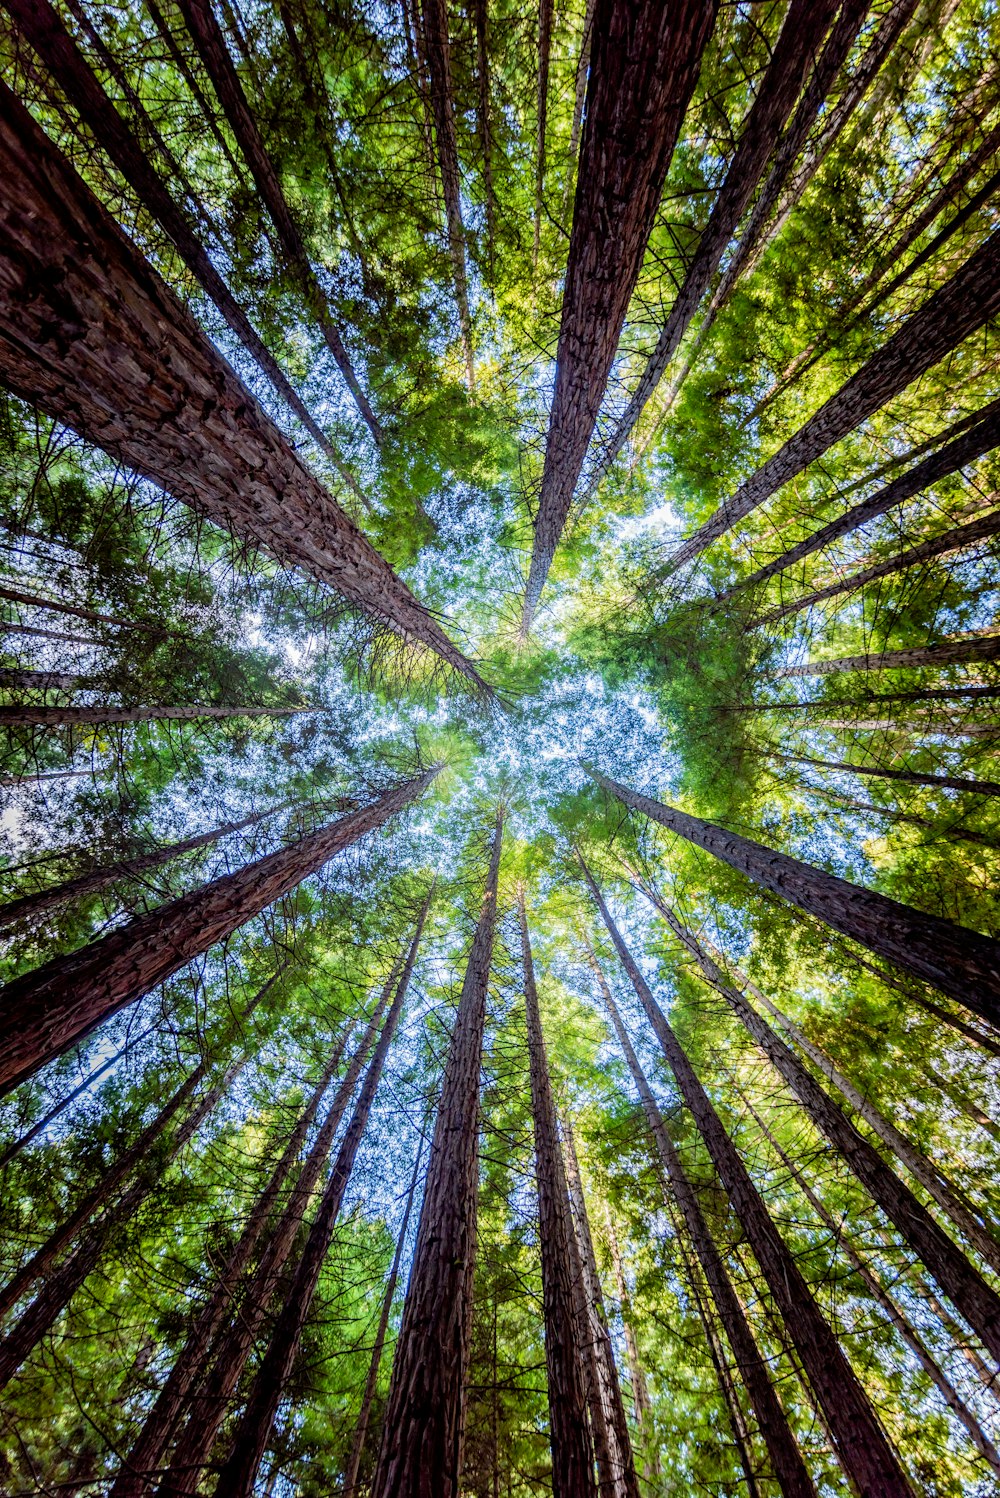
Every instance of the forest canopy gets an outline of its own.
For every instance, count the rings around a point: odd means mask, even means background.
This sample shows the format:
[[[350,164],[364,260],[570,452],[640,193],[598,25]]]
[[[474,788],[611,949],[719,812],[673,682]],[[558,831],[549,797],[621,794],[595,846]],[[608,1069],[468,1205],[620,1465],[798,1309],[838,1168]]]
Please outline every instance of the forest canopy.
[[[988,0],[273,0],[1,0],[0,38],[0,1490],[9,1495],[272,1498],[986,1498],[1000,1489],[1000,775],[1000,328],[1000,16]]]

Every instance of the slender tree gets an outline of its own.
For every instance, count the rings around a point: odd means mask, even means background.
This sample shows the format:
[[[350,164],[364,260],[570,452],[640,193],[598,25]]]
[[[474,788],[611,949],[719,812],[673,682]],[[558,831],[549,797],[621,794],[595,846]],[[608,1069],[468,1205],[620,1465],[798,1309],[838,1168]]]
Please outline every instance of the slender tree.
[[[1000,782],[890,768],[864,766],[846,761],[828,761],[800,755],[780,754],[776,757],[791,763],[802,763],[821,768],[845,771],[858,775],[901,782],[914,785],[922,785],[993,797],[1000,796]]]
[[[240,717],[251,718],[289,716],[311,711],[308,706],[283,707],[259,706],[218,706],[201,704],[125,707],[110,705],[88,706],[37,706],[29,704],[0,705],[0,726],[72,726],[76,725],[170,721],[224,720]]]
[[[539,0],[539,56],[536,113],[536,163],[535,186],[533,266],[537,272],[539,251],[546,164],[546,138],[550,60],[554,7],[553,0]]]
[[[1000,659],[1000,634],[977,637],[959,637],[920,647],[910,647],[873,654],[864,654],[782,668],[775,672],[775,676],[781,678],[796,678],[839,674],[847,672],[887,669],[918,669]]]

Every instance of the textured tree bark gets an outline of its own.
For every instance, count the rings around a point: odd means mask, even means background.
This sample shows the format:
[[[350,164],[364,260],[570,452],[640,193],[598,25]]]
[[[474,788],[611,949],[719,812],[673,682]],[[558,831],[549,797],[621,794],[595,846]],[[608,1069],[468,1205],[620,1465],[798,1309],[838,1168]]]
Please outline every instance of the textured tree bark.
[[[227,530],[333,587],[369,614],[434,649],[457,670],[476,673],[442,630],[303,464],[175,296],[119,230],[97,200],[8,89],[3,88],[0,139],[0,204],[5,222],[0,255],[0,373],[13,391]]]
[[[69,691],[90,685],[88,678],[78,674],[39,670],[22,669],[11,667],[0,667],[0,687],[12,690]]]
[[[353,1498],[358,1484],[358,1474],[365,1445],[390,1316],[422,1162],[424,1139],[422,1134],[419,1141],[402,1221],[386,1286],[368,1372],[341,1491],[343,1498]]]
[[[479,1084],[488,987],[493,948],[503,813],[498,812],[482,906],[468,961],[444,1073],[411,1272],[384,1419],[382,1438],[371,1489],[371,1498],[457,1498],[461,1474],[465,1400],[464,1383],[470,1336],[478,1195]]]
[[[368,807],[352,813],[294,843],[132,921],[75,952],[54,959],[8,984],[2,991],[0,1091],[8,1091],[116,1011],[134,1001],[320,869],[332,856],[379,826],[418,797],[437,773],[437,767],[391,788]]]
[[[560,220],[565,223],[569,209],[570,198],[574,183],[574,170],[576,165],[588,82],[593,32],[593,24],[596,0],[586,0],[586,5],[575,79],[574,107],[567,160],[571,164],[567,173]]]
[[[430,96],[444,198],[448,241],[452,266],[468,388],[476,386],[466,264],[465,235],[461,209],[461,182],[455,123],[455,109],[452,88],[447,12],[445,0],[422,0],[423,32],[430,78]]]
[[[554,6],[554,0],[539,0],[539,58],[536,111],[536,163],[534,220],[533,265],[537,273],[546,164],[546,138],[549,72]]]
[[[981,637],[947,639],[933,645],[893,650],[873,655],[863,654],[780,669],[774,673],[776,678],[797,678],[838,674],[845,672],[900,668],[904,669],[927,668],[1000,659],[1000,634]]]
[[[327,301],[309,261],[307,250],[251,111],[223,35],[208,0],[177,0],[178,6],[256,184],[260,196],[276,228],[286,266],[290,270],[308,307],[317,319],[326,342],[361,415],[378,446],[384,435],[357,377]]]
[[[944,286],[934,293],[868,361],[768,460],[704,523],[671,554],[664,568],[671,571],[694,558],[819,457],[887,403],[1000,311],[1000,231],[996,231],[978,248]]]
[[[758,90],[727,173],[673,305],[629,403],[602,453],[591,487],[598,482],[624,446],[660,382],[720,264],[723,255],[775,148],[837,9],[837,0],[791,0],[766,72]],[[864,0],[852,0],[855,9],[865,10]],[[808,132],[808,118],[802,134]]]
[[[696,1194],[684,1170],[600,966],[591,953],[591,963],[621,1047],[636,1087],[667,1185],[679,1207],[696,1256],[733,1355],[784,1498],[815,1498],[816,1492],[740,1302],[733,1287],[724,1261],[713,1239]]]
[[[851,762],[833,762],[799,755],[779,754],[779,758],[787,762],[808,764],[820,768],[848,771],[853,774],[917,785],[925,785],[990,796],[1000,796],[1000,783],[996,782],[905,770],[886,769],[860,766]]]
[[[106,623],[117,629],[133,629],[147,633],[156,638],[185,638],[180,633],[152,623],[145,623],[141,620],[123,619],[59,600],[52,599],[4,585],[0,587],[0,599],[36,608],[52,611],[97,623]]]
[[[341,457],[313,417],[239,305],[145,155],[141,145],[107,95],[48,0],[12,0],[8,8],[21,33],[27,38],[64,94],[129,183],[149,213],[160,223],[185,263],[242,344],[249,351],[287,406],[292,410],[338,470],[357,489],[357,482],[345,470]],[[147,131],[156,133],[140,102],[133,105]]]
[[[572,502],[573,494],[592,435],[683,117],[697,80],[701,55],[714,21],[717,0],[684,0],[667,7],[650,0],[620,6],[613,0],[596,0],[592,26],[589,81],[556,364],[556,380],[521,628],[527,634]]]
[[[402,1010],[433,893],[433,885],[424,902],[395,994],[339,1150],[266,1351],[247,1396],[246,1404],[232,1439],[229,1456],[223,1464],[215,1490],[217,1498],[253,1498],[256,1480],[284,1390],[294,1363],[331,1242],[347,1186]]]
[[[242,706],[230,707],[207,705],[174,705],[135,707],[101,706],[68,707],[19,705],[0,705],[0,725],[71,726],[75,725],[164,721],[195,721],[201,719],[221,720],[239,717],[287,716],[309,711],[309,707],[292,707]]]
[[[816,1397],[845,1473],[860,1498],[913,1498],[913,1494],[894,1453],[831,1328],[821,1314],[794,1258],[778,1233],[764,1203],[715,1110],[617,930],[597,887],[591,882],[592,891],[621,960],[660,1043],[683,1098],[694,1119],[772,1295]]]
[[[1000,942],[946,920],[921,912],[873,891],[858,886],[638,793],[590,768],[590,776],[629,807],[644,814],[717,857],[789,903],[808,912],[877,955],[935,987],[995,1024],[1000,1024]]]
[[[634,1420],[640,1440],[645,1448],[644,1478],[647,1483],[653,1483],[660,1475],[659,1453],[649,1445],[655,1434],[652,1417],[652,1404],[639,1350],[630,1293],[627,1285],[622,1257],[611,1211],[605,1202],[607,1231],[616,1287],[621,1309],[622,1327],[628,1361]]]
[[[341,1063],[350,1026],[344,1029],[309,1100],[300,1115],[283,1152],[252,1211],[234,1249],[220,1271],[217,1284],[199,1313],[194,1318],[187,1338],[138,1435],[124,1459],[108,1498],[145,1498],[155,1483],[159,1465],[183,1412],[189,1394],[210,1355],[214,1339],[227,1315],[232,1313],[234,1295],[269,1224],[281,1190],[294,1165],[324,1095]]]
[[[662,901],[654,903],[687,951],[694,957],[705,980],[725,1001],[791,1089],[818,1130],[825,1135],[873,1199],[992,1354],[1000,1361],[1000,1297],[921,1203],[759,1013],[751,1007],[744,994],[730,984],[712,956]],[[828,1077],[950,1218],[989,1266],[1000,1273],[1000,1246],[983,1220],[975,1216],[941,1175],[808,1040],[804,1033],[744,979],[742,985],[762,1003],[819,1069]]]
[[[489,17],[488,0],[475,0],[476,54],[476,68],[478,91],[477,123],[483,164],[483,178],[487,240],[487,265],[491,281],[494,275],[496,206],[493,170],[493,140],[491,118],[489,50]]]
[[[569,1197],[539,1009],[523,888],[517,892],[521,932],[535,1152],[552,1469],[553,1498],[596,1498],[593,1451],[587,1421],[587,1397],[577,1349],[577,1331],[574,1307],[574,1268],[570,1244],[573,1227],[569,1211]]]

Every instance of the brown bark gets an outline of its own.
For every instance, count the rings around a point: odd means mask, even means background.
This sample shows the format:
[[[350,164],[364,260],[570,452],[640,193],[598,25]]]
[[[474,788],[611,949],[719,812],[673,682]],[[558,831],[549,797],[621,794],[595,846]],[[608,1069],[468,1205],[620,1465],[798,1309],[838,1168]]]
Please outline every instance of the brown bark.
[[[840,762],[828,761],[800,755],[780,754],[778,758],[790,763],[802,763],[821,768],[847,771],[853,774],[881,779],[887,779],[915,785],[923,785],[991,796],[1000,796],[1000,783],[996,782],[905,770],[898,770],[863,766],[850,762]]]
[[[0,688],[11,690],[68,691],[89,685],[89,679],[78,674],[16,668],[12,667],[0,667]]]
[[[56,82],[151,215],[165,231],[191,273],[215,305],[234,334],[248,350],[281,397],[343,476],[347,476],[342,460],[250,322],[145,155],[143,148],[107,95],[48,0],[12,0],[9,9],[19,29],[38,54]],[[139,103],[137,115],[148,133],[155,130]]]
[[[3,585],[0,589],[0,599],[32,607],[53,611],[97,623],[106,623],[117,629],[135,629],[159,638],[185,638],[179,632],[168,629],[160,625],[132,619],[123,619],[60,600],[51,599]]]
[[[768,67],[748,116],[726,176],[669,315],[627,407],[602,453],[593,484],[605,473],[624,446],[660,382],[718,268],[725,251],[775,148],[837,9],[837,0],[791,0]]]
[[[533,268],[537,273],[546,164],[546,138],[549,70],[554,7],[554,0],[539,0],[539,58],[536,113],[536,162],[533,253]]]
[[[830,675],[844,672],[889,669],[908,669],[933,668],[977,661],[992,661],[1000,659],[1000,634],[981,637],[954,637],[929,646],[904,648],[871,655],[857,655],[780,669],[773,674],[780,679]]]
[[[242,185],[246,180],[242,165],[234,154],[225,133],[221,129],[215,112],[201,88],[198,80],[185,54],[178,45],[157,0],[145,0],[147,9],[174,65],[199,109],[223,156],[228,163],[237,182]]]
[[[4,1058],[0,1074],[0,1089],[8,1091],[116,1011],[134,1001],[319,870],[335,854],[379,826],[418,797],[437,773],[437,767],[391,788],[368,807],[352,813],[237,871],[160,907],[74,952],[54,959],[3,988],[4,1014],[0,1029]]]
[[[444,1073],[411,1272],[384,1420],[382,1440],[371,1487],[371,1498],[457,1498],[462,1464],[466,1370],[470,1337],[478,1197],[479,1127],[479,1086],[488,983],[493,949],[503,814],[498,812],[483,901],[468,961]]]
[[[722,1257],[714,1241],[696,1193],[687,1176],[627,1032],[601,968],[591,952],[591,963],[618,1039],[634,1081],[667,1184],[680,1209],[690,1241],[705,1278],[784,1498],[815,1498],[815,1490],[757,1344]]]
[[[671,571],[694,558],[834,445],[881,408],[1000,311],[1000,230],[991,235],[967,260],[837,392],[701,526],[671,554],[667,565]]]
[[[476,62],[478,97],[477,121],[482,161],[487,243],[487,263],[491,281],[494,273],[496,204],[493,171],[493,140],[491,118],[489,50],[489,23],[488,0],[475,0]]]
[[[592,778],[627,805],[709,852],[792,905],[818,917],[824,923],[917,978],[922,979],[994,1024],[1000,1023],[1000,945],[995,940],[856,885],[647,797],[589,768]]]
[[[948,840],[968,842],[973,845],[996,850],[1000,849],[1000,839],[952,824],[939,824],[932,820],[915,814],[902,812],[894,807],[859,802],[828,788],[809,785],[808,789],[816,792],[851,811],[879,815],[893,822],[915,826]],[[960,1028],[970,1029],[952,1015],[948,1018]],[[971,1032],[978,1036],[978,1032]]]
[[[4,90],[0,144],[0,203],[6,226],[0,268],[0,372],[12,390],[222,527],[331,586],[374,617],[424,643],[467,675],[473,668],[303,464],[175,296],[140,255],[8,89]]]
[[[692,1115],[777,1306],[822,1412],[845,1473],[860,1498],[912,1498],[912,1491],[864,1393],[833,1332],[819,1310],[793,1256],[777,1230],[734,1145],[617,930],[597,888],[591,881],[591,888],[619,956],[661,1046],[683,1098]]]
[[[577,1348],[577,1331],[574,1310],[574,1267],[570,1244],[573,1227],[569,1211],[569,1197],[539,1009],[523,888],[517,892],[521,933],[535,1153],[552,1470],[553,1498],[595,1498],[592,1445],[587,1424],[587,1398]]]
[[[424,1138],[421,1134],[393,1259],[385,1290],[368,1372],[341,1491],[342,1498],[352,1498],[358,1485],[358,1475],[366,1440],[388,1326],[423,1157]]]
[[[434,887],[425,900],[388,1015],[370,1062],[349,1123],[265,1353],[247,1396],[245,1408],[233,1434],[229,1455],[222,1468],[215,1490],[217,1498],[251,1498],[277,1410],[293,1367],[360,1144],[403,1007]]]
[[[312,268],[304,242],[284,194],[283,188],[248,104],[242,85],[209,0],[177,0],[178,7],[256,184],[260,196],[274,224],[282,250],[283,263],[291,273],[309,309],[316,318],[329,349],[359,411],[377,445],[381,445],[384,435],[357,377],[323,291]]]
[[[451,260],[468,387],[472,390],[476,386],[466,264],[465,233],[461,210],[461,186],[452,85],[446,0],[422,0],[423,35],[430,78],[430,96],[444,199],[448,242]]]
[[[102,706],[39,706],[18,704],[0,706],[0,725],[65,726],[96,724],[168,721],[224,720],[239,717],[253,718],[269,716],[276,717],[293,715],[313,710],[306,706],[288,707],[250,706],[174,705],[136,707]]]
[[[612,1214],[606,1202],[606,1222],[610,1252],[621,1312],[622,1327],[628,1365],[635,1425],[641,1441],[646,1450],[644,1477],[648,1484],[660,1476],[659,1453],[649,1445],[655,1435],[652,1404],[639,1350],[630,1293],[627,1285],[622,1257]]]
[[[683,117],[697,80],[701,55],[713,23],[717,0],[683,0],[670,7],[648,0],[625,7],[608,0],[596,0],[592,29],[589,81],[556,363],[556,378],[521,631],[527,633],[562,532],[607,384],[631,295],[636,284]]]
[[[562,206],[561,219],[565,221],[568,213],[570,197],[574,184],[580,138],[589,74],[596,0],[586,0],[586,5],[575,79],[574,105],[568,154],[568,166]]]

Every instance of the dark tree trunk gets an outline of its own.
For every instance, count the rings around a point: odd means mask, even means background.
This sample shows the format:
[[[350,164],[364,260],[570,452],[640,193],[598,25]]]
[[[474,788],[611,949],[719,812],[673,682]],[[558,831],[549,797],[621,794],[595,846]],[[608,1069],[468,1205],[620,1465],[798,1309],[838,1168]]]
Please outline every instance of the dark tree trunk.
[[[1000,782],[995,782],[904,770],[868,767],[849,762],[833,762],[800,755],[780,754],[776,756],[785,762],[807,764],[815,767],[845,771],[858,775],[916,785],[922,785],[990,796],[1000,796]]]
[[[253,177],[260,196],[276,228],[285,263],[305,301],[321,327],[325,341],[376,444],[381,444],[384,435],[355,373],[326,298],[312,268],[302,236],[292,214],[279,179],[252,113],[209,0],[177,0],[179,9]]]
[[[461,181],[458,155],[451,70],[446,0],[422,0],[423,33],[430,78],[430,95],[444,199],[448,241],[453,273],[457,306],[469,389],[474,389],[475,376],[466,264],[465,233],[461,209]]]
[[[586,0],[586,6],[575,80],[574,107],[567,160],[568,164],[561,216],[561,220],[565,222],[569,209],[570,197],[573,187],[589,74],[596,0]]]
[[[819,1311],[794,1257],[779,1234],[734,1145],[617,930],[595,884],[592,891],[621,960],[655,1032],[683,1098],[692,1115],[772,1295],[820,1407],[839,1458],[852,1487],[863,1498],[912,1498],[912,1491],[864,1393],[831,1328]]]
[[[421,1133],[402,1221],[386,1286],[367,1376],[341,1491],[342,1498],[353,1498],[358,1484],[358,1475],[364,1450],[388,1326],[423,1157],[424,1138]]]
[[[391,1006],[361,1088],[350,1120],[264,1357],[248,1393],[245,1409],[232,1437],[229,1457],[223,1465],[215,1490],[216,1498],[252,1498],[258,1473],[283,1393],[296,1357],[324,1263],[328,1253],[347,1186],[403,1006],[433,892],[432,887],[424,903]]]
[[[638,278],[683,117],[697,80],[701,55],[714,21],[717,0],[681,0],[670,7],[648,0],[625,7],[610,0],[596,0],[592,29],[589,81],[556,363],[556,380],[521,628],[527,633],[561,535],[607,384],[629,302]]]
[[[248,350],[277,391],[344,477],[348,476],[337,451],[317,423],[217,271],[210,258],[145,155],[143,148],[107,95],[48,0],[12,0],[9,9],[21,33],[29,41],[64,94],[129,183],[149,213],[167,233],[190,272],[216,306],[233,333]],[[137,116],[148,132],[156,133],[140,102]]]
[[[199,82],[184,53],[179,46],[156,0],[146,0],[146,7],[171,60],[199,108],[224,158],[229,165],[237,182],[244,186],[246,179],[242,165],[231,149],[228,139],[220,127],[215,111],[201,89]]]
[[[576,1320],[574,1312],[574,1265],[571,1250],[572,1226],[566,1177],[559,1141],[557,1120],[540,1017],[523,889],[518,894],[522,946],[535,1153],[552,1468],[553,1498],[596,1498],[592,1447],[587,1422],[586,1390],[578,1357]]]
[[[465,1403],[465,1376],[470,1338],[477,1223],[479,1146],[479,1087],[489,976],[493,950],[503,815],[498,812],[483,902],[470,953],[444,1073],[411,1272],[384,1420],[382,1439],[371,1488],[371,1498],[457,1498],[461,1474]]]
[[[707,851],[794,906],[818,917],[821,921],[995,1023],[1000,1025],[1000,945],[995,940],[851,883],[633,791],[591,769],[590,776],[629,807],[649,817]]]
[[[978,248],[944,286],[934,293],[868,361],[759,469],[712,516],[672,553],[666,566],[672,571],[696,556],[887,403],[1000,311],[1000,231],[996,231]]]
[[[539,58],[536,113],[536,159],[533,258],[533,268],[537,271],[539,251],[546,163],[546,136],[549,72],[554,6],[554,0],[539,0]]]
[[[913,814],[901,812],[894,807],[859,802],[828,788],[809,785],[809,789],[853,812],[878,815],[892,822],[915,826],[950,841],[958,841],[992,849],[1000,849],[1000,839],[976,831],[945,822],[940,824],[930,819]],[[948,1016],[952,1023],[974,1035],[979,1035],[953,1016]]]
[[[56,958],[8,984],[3,990],[1,1091],[8,1091],[118,1010],[131,1003],[318,871],[332,857],[417,799],[437,772],[436,768],[393,787],[366,808],[350,814],[286,847],[134,920],[73,953]]]
[[[601,455],[597,479],[606,472],[630,436],[680,344],[776,146],[837,8],[837,0],[791,0],[770,62],[748,116],[726,176],[669,315],[628,406]]]
[[[476,54],[476,67],[478,91],[478,104],[477,121],[483,165],[483,182],[487,240],[487,265],[491,282],[495,271],[495,233],[496,207],[493,168],[493,142],[491,118],[489,48],[489,21],[488,0],[475,0]]]
[[[892,650],[873,655],[864,654],[784,668],[773,673],[777,679],[832,675],[846,672],[901,668],[902,669],[931,668],[980,661],[992,661],[1000,659],[1000,634],[983,636],[947,639],[933,645]]]
[[[186,639],[180,632],[168,629],[160,625],[132,619],[123,619],[59,600],[49,598],[0,585],[0,598],[18,604],[65,614],[91,622],[108,624],[117,629],[129,629],[138,630],[160,639],[174,638]]]
[[[620,1304],[623,1336],[625,1342],[632,1398],[634,1420],[640,1440],[645,1448],[644,1478],[647,1483],[653,1483],[660,1475],[659,1452],[650,1444],[655,1438],[652,1404],[640,1354],[632,1305],[619,1244],[610,1207],[605,1202],[608,1237],[616,1288]]]
[[[0,667],[0,687],[10,690],[69,691],[89,686],[89,678],[76,674],[8,667]]]
[[[705,1278],[784,1498],[815,1498],[815,1490],[757,1344],[722,1257],[712,1237],[696,1193],[684,1170],[678,1153],[668,1134],[658,1105],[639,1062],[603,973],[591,954],[591,962],[618,1039],[634,1081],[667,1184],[680,1209],[690,1241]]]
[[[200,719],[222,720],[239,717],[287,716],[310,711],[309,707],[294,707],[186,705],[134,707],[104,706],[64,707],[20,705],[0,705],[0,725],[66,726],[96,724],[168,721],[196,721]]]
[[[427,644],[467,675],[473,668],[298,458],[172,292],[132,246],[73,169],[12,94],[3,89],[0,140],[0,200],[5,226],[0,267],[0,373],[12,390],[225,529],[338,590],[369,614]]]

